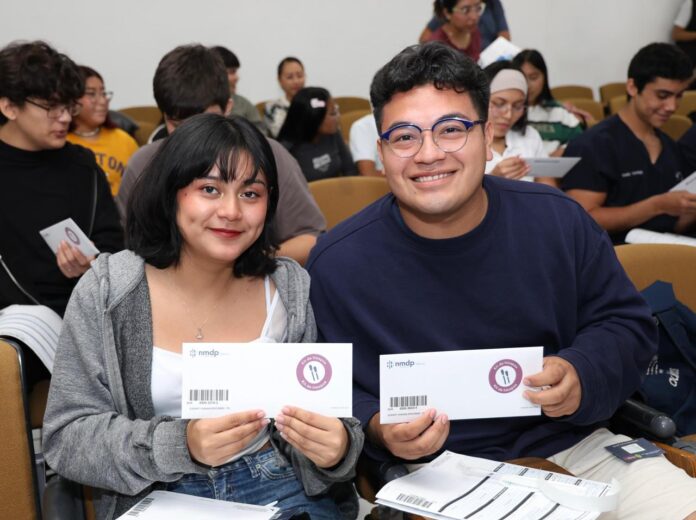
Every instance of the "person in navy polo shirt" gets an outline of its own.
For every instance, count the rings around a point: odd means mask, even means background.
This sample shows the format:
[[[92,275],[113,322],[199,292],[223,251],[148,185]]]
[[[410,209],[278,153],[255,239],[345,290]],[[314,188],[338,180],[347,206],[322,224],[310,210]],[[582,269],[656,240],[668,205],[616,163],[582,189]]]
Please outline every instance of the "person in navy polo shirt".
[[[674,45],[663,43],[653,43],[641,49],[630,62],[626,89],[630,98],[627,104],[615,115],[604,120],[569,143],[564,156],[583,158],[561,181],[561,187],[570,196],[579,202],[602,227],[608,231],[614,243],[622,243],[629,229],[638,227],[654,231],[687,234],[696,230],[696,195],[683,191],[669,192],[671,188],[691,172],[685,164],[677,144],[659,129],[677,109],[682,94],[689,84],[693,68],[688,56]]]
[[[614,518],[684,518],[696,511],[696,482],[661,456],[629,464],[614,457],[603,447],[627,439],[603,427],[622,402],[636,390],[656,349],[657,332],[648,308],[620,266],[607,235],[580,205],[553,187],[484,175],[486,160],[491,158],[492,129],[487,117],[489,86],[486,76],[471,59],[436,42],[404,49],[378,72],[371,85],[371,98],[380,139],[378,149],[391,192],[320,237],[310,256],[311,298],[321,341],[354,343],[354,412],[366,431],[365,455],[378,461],[396,458],[409,463],[428,462],[445,450],[502,461],[527,456],[546,457],[580,477],[603,481],[620,480],[623,498]],[[542,407],[540,416],[461,420],[449,420],[446,409],[428,409],[410,423],[380,424],[379,383],[379,354],[517,347],[543,345],[545,357],[542,372],[525,376],[523,384],[544,389],[525,392],[526,398]],[[476,400],[478,395],[461,395],[461,399]]]

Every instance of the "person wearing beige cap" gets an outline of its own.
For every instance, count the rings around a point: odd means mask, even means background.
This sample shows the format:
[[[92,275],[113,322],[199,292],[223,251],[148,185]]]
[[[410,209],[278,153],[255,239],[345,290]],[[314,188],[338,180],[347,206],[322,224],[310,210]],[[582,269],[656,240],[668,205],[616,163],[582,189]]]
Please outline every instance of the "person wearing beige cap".
[[[537,130],[527,124],[527,84],[524,74],[508,61],[499,61],[490,65],[484,70],[490,81],[490,98],[488,115],[493,131],[493,141],[491,145],[492,159],[486,162],[485,173],[508,178],[530,181],[536,180],[529,176],[530,167],[523,158],[536,157],[547,157],[541,137]]]

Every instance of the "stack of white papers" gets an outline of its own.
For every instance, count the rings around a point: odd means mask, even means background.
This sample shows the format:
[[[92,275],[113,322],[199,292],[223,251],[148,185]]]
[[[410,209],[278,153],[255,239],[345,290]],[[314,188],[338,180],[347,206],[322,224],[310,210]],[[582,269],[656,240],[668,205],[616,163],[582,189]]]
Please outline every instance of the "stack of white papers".
[[[631,244],[645,243],[660,244],[676,244],[692,246],[696,247],[696,238],[693,238],[681,235],[669,233],[656,232],[638,228],[634,228],[628,232],[625,238],[625,242]]]
[[[0,336],[6,336],[17,339],[32,349],[49,371],[52,372],[57,345],[62,326],[62,318],[51,309],[42,305],[11,305],[0,310]]]
[[[619,487],[616,481],[608,484],[515,465],[460,455],[447,451],[426,466],[408,475],[390,482],[377,493],[377,503],[400,510],[438,519],[489,518],[504,518],[508,520],[524,520],[532,518],[543,518],[547,520],[594,520],[603,512],[617,508]]]
[[[271,520],[280,509],[269,506],[261,506],[223,501],[164,491],[154,491],[116,520],[189,520],[193,519],[200,520]]]

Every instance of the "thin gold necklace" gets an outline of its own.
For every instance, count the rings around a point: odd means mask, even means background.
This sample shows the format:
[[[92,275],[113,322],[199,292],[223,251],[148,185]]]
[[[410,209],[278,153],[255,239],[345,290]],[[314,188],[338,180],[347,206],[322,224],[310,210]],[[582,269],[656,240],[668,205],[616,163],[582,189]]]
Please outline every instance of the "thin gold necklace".
[[[203,329],[217,309],[223,298],[222,295],[210,310],[207,316],[201,324],[197,325],[194,319],[187,302],[183,296],[183,292],[177,283],[172,271],[167,271],[168,275],[173,287],[178,294],[185,309],[187,316],[196,330],[195,339],[199,341],[204,341],[204,333]]]

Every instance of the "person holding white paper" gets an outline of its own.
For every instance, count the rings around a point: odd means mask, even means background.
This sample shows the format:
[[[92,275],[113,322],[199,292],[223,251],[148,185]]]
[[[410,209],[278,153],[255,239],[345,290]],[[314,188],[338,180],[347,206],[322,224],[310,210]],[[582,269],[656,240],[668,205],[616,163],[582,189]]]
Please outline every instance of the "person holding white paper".
[[[378,147],[391,193],[340,224],[319,239],[307,265],[312,278],[311,295],[321,341],[352,341],[354,357],[354,413],[366,428],[365,455],[378,462],[396,458],[409,463],[429,462],[444,450],[501,461],[530,456],[546,457],[580,477],[607,482],[615,477],[620,481],[624,498],[614,519],[683,518],[696,511],[696,481],[661,457],[625,464],[603,448],[625,438],[602,427],[627,397],[637,390],[656,349],[657,331],[647,305],[623,271],[606,234],[576,202],[555,189],[536,183],[524,183],[484,174],[486,160],[491,158],[492,126],[487,117],[489,89],[487,77],[474,62],[447,47],[432,43],[406,48],[376,73],[371,86],[371,99],[380,136]],[[539,388],[523,393],[530,402],[541,405],[542,415],[449,421],[447,409],[427,409],[418,419],[399,424],[381,424],[379,355],[534,346],[544,346],[543,370],[514,377],[515,384]],[[484,371],[486,383],[495,390],[498,363],[510,361],[505,357]],[[414,362],[391,367],[408,382]],[[453,395],[451,399],[482,400],[482,395]],[[397,396],[407,402],[421,397],[413,393]]]
[[[497,176],[528,181],[535,180],[529,175],[531,168],[523,158],[544,158],[549,156],[544,149],[543,142],[537,130],[527,124],[527,83],[524,75],[518,68],[511,65],[509,61],[497,61],[484,69],[491,82],[491,94],[488,115],[493,131],[493,141],[491,146],[492,158],[486,162],[486,173]],[[541,179],[537,180],[556,186],[554,179]]]
[[[69,305],[59,343],[44,424],[44,451],[47,463],[62,476],[97,488],[97,518],[110,519],[123,513],[154,488],[210,498],[263,505],[276,501],[285,518],[307,511],[315,519],[355,518],[354,492],[350,483],[364,436],[357,420],[327,417],[289,405],[270,424],[263,410],[246,410],[214,418],[181,420],[182,342],[314,342],[316,335],[313,313],[308,301],[308,275],[295,261],[274,256],[273,220],[278,201],[278,179],[272,151],[265,137],[246,119],[203,113],[187,119],[161,146],[136,186],[127,216],[128,250],[115,255],[101,255],[77,287]]]
[[[627,232],[637,227],[657,232],[688,234],[696,233],[696,195],[683,191],[669,191],[672,187],[688,176],[693,170],[688,167],[677,144],[660,129],[677,110],[682,95],[691,81],[693,66],[687,55],[675,46],[667,43],[652,43],[639,50],[629,63],[626,90],[630,99],[616,115],[607,118],[568,143],[564,156],[583,158],[561,181],[561,188],[584,207],[601,227],[607,230],[615,244],[623,243]]]

